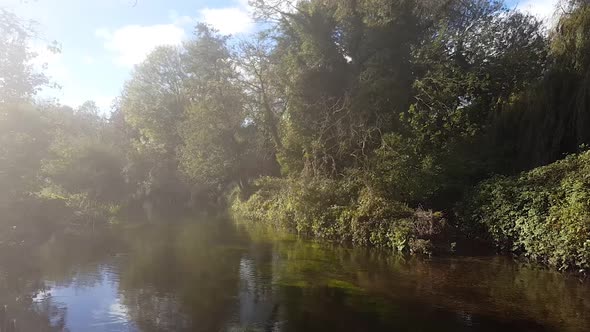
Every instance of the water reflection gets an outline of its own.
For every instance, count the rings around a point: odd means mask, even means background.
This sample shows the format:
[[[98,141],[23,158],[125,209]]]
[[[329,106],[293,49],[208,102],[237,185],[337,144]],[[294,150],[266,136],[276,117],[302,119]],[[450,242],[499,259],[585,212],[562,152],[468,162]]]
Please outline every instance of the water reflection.
[[[196,329],[204,331],[217,331],[221,329],[231,312],[236,296],[239,278],[239,270],[240,250],[233,247],[238,242],[234,242],[230,229],[199,224],[194,224],[183,227],[160,227],[146,230],[141,236],[135,238],[131,243],[129,262],[121,276],[120,291],[124,294],[130,314],[142,331],[192,331]]]
[[[590,285],[567,276],[515,263],[505,258],[469,258],[409,259],[374,250],[351,249],[296,240],[252,239],[243,232],[221,222],[141,226],[87,239],[56,239],[25,257],[22,253],[3,253],[0,262],[0,331],[350,331],[590,331]]]
[[[59,308],[66,314],[57,319],[50,319],[51,325],[73,331],[138,331],[130,317],[127,307],[123,303],[124,297],[119,294],[118,289],[119,282],[118,275],[118,270],[113,268],[121,264],[113,260],[105,264],[99,264],[96,271],[78,271],[68,283],[51,282],[47,289],[38,293],[33,300],[36,307],[51,308]]]

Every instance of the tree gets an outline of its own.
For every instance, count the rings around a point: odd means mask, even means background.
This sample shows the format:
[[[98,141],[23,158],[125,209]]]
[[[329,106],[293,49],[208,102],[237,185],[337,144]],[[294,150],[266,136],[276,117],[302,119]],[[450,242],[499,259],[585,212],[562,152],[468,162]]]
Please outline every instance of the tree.
[[[197,26],[196,39],[186,45],[187,53],[186,67],[189,74],[188,88],[191,93],[192,106],[187,109],[187,117],[182,126],[181,134],[183,142],[180,152],[181,167],[190,180],[199,185],[204,185],[211,190],[219,192],[229,183],[234,182],[244,186],[247,177],[240,165],[248,151],[250,132],[253,128],[248,124],[245,112],[244,97],[237,80],[238,76],[233,58],[226,44],[227,38],[220,36],[204,25]]]
[[[240,50],[237,58],[240,75],[241,88],[245,95],[246,99],[247,114],[253,121],[261,127],[265,134],[274,144],[275,153],[282,149],[282,143],[280,135],[280,128],[281,120],[286,111],[287,103],[284,97],[284,86],[278,71],[279,61],[278,57],[273,52],[273,41],[269,36],[268,32],[262,32],[250,41],[243,41],[240,45]]]
[[[151,197],[156,200],[163,200],[175,204],[184,200],[187,193],[187,187],[181,181],[178,166],[177,152],[182,142],[179,131],[181,123],[185,120],[185,110],[190,101],[186,83],[188,77],[184,67],[184,49],[177,47],[159,47],[150,54],[143,63],[139,64],[135,69],[132,77],[126,84],[119,103],[119,111],[123,115],[125,123],[130,127],[125,129],[129,140],[127,154],[128,164],[125,168],[125,173],[128,181],[134,183],[137,188],[138,197]]]
[[[49,82],[47,78],[43,73],[37,72],[30,61],[37,55],[29,49],[29,43],[34,35],[32,24],[21,20],[15,15],[9,12],[4,9],[0,8],[0,103],[12,103],[28,101],[41,87]],[[54,45],[51,49],[56,52],[57,48]]]
[[[41,111],[32,106],[14,106],[9,108],[3,104],[0,108],[0,188],[0,208],[5,210],[14,203],[27,199],[39,188],[38,172],[43,158],[47,157],[47,151],[51,137],[51,124]]]
[[[414,133],[422,143],[434,149],[446,149],[464,139],[477,136],[490,120],[511,98],[542,77],[546,63],[547,49],[541,22],[533,17],[518,12],[505,10],[502,3],[476,0],[468,2],[456,2],[441,19],[434,24],[421,47],[417,49],[414,60],[417,76],[414,82],[415,96],[406,120]]]
[[[545,165],[562,158],[567,154],[575,153],[585,149],[585,145],[590,144],[590,133],[587,129],[590,124],[589,84],[590,80],[590,37],[590,4],[584,1],[571,1],[566,11],[562,13],[555,28],[550,35],[550,66],[541,80],[524,91],[510,104],[505,107],[495,123],[491,139],[494,144],[500,147],[498,159],[502,161],[503,168],[511,172],[523,170],[538,166]]]
[[[453,201],[458,199],[464,190],[490,172],[497,172],[502,167],[494,154],[503,148],[488,137],[495,131],[489,129],[495,124],[503,109],[514,102],[515,98],[541,79],[547,65],[547,39],[540,21],[533,17],[519,12],[506,9],[501,2],[495,2],[474,0],[450,2],[446,9],[435,17],[423,39],[414,51],[413,62],[415,77],[413,85],[413,101],[408,110],[403,116],[407,135],[410,139],[417,153],[433,164],[439,177],[435,182],[438,188],[432,191],[431,203],[437,202],[437,206],[447,206]]]
[[[121,99],[121,109],[127,122],[138,131],[141,144],[147,148],[161,153],[168,156],[173,156],[180,141],[178,133],[178,124],[183,120],[185,108],[190,100],[186,90],[186,82],[187,76],[184,71],[182,50],[175,47],[160,47],[147,56],[146,60],[135,68],[131,78],[126,84]]]

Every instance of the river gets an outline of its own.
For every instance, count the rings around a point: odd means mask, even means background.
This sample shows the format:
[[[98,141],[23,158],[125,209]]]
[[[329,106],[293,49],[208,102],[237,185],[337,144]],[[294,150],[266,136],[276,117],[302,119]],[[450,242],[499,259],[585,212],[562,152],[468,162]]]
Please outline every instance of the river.
[[[576,276],[554,272],[499,256],[412,258],[373,249],[353,248],[286,237],[274,237],[217,222],[195,222],[126,227],[101,235],[69,236],[57,237],[36,249],[13,248],[0,259],[0,331],[335,331],[590,331],[590,283],[579,280]]]

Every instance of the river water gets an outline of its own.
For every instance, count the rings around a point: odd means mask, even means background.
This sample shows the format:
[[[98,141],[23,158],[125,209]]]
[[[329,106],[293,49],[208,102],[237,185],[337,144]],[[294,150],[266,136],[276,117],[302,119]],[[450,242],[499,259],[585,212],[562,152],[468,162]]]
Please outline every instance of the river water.
[[[197,222],[168,225],[148,225],[129,227],[102,235],[55,238],[37,249],[12,248],[10,253],[2,253],[0,263],[0,331],[338,331],[590,331],[590,284],[575,277],[516,262],[504,257],[473,257],[409,258],[373,249],[357,249],[290,238],[272,238],[259,232],[246,232],[233,226]]]

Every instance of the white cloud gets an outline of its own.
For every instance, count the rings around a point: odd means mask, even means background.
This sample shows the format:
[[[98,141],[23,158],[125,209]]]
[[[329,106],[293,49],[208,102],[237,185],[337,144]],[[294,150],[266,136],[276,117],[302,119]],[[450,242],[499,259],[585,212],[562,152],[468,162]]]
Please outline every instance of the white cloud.
[[[187,35],[185,29],[199,21],[210,25],[217,29],[222,34],[231,34],[250,33],[256,25],[251,14],[251,8],[248,4],[248,0],[234,0],[234,6],[219,8],[207,8],[201,9],[196,17],[179,15],[176,11],[170,10],[168,14],[171,23],[152,25],[129,25],[114,29],[101,28],[95,31],[95,35],[103,41],[104,48],[113,55],[113,60],[116,64],[130,67],[143,61],[148,54],[158,46],[165,45],[179,45]],[[94,63],[94,59],[87,58],[82,61],[87,64]]]
[[[177,45],[181,43],[185,35],[185,30],[174,24],[161,24],[157,25],[146,26],[136,25],[128,25],[117,29],[113,31],[108,29],[97,29],[95,32],[96,36],[104,40],[104,47],[115,55],[114,62],[121,65],[130,66],[137,64],[143,61],[148,54],[158,46],[165,45]]]
[[[185,15],[181,15],[175,10],[169,10],[168,15],[169,19],[173,22],[173,24],[178,26],[193,25],[197,22],[195,18],[190,16]]]
[[[82,62],[87,65],[91,65],[96,63],[96,59],[92,56],[88,55],[82,57]]]
[[[77,80],[74,73],[68,68],[67,63],[64,59],[64,54],[51,51],[47,46],[40,42],[30,45],[31,50],[38,55],[30,62],[37,68],[45,73],[49,78],[52,83],[56,83],[62,88],[44,87],[37,97],[41,100],[53,100],[58,102],[75,108],[78,107],[88,100],[93,100],[104,114],[109,114],[114,97],[98,93],[96,90],[84,88],[84,84]],[[88,56],[83,56],[82,61],[87,64],[94,63],[95,58]]]
[[[237,6],[235,7],[231,7],[215,9],[207,8],[200,10],[200,20],[203,22],[212,26],[222,34],[235,34],[251,32],[255,25],[247,6]]]
[[[250,5],[248,0],[233,0],[233,5],[220,8],[212,8],[208,7],[200,10],[196,21],[203,22],[212,26],[222,34],[226,35],[231,34],[247,34],[253,32],[256,26],[254,18],[254,9]],[[294,12],[296,9],[296,5],[299,0],[269,0],[270,4],[278,10],[282,12]]]
[[[540,19],[548,21],[551,21],[557,8],[557,4],[559,3],[559,0],[524,0],[518,4],[517,8],[522,11],[534,15]]]

